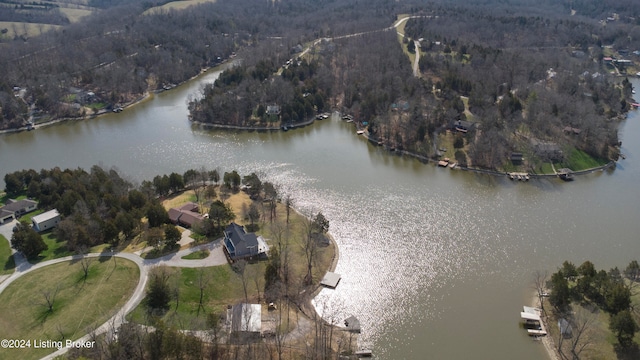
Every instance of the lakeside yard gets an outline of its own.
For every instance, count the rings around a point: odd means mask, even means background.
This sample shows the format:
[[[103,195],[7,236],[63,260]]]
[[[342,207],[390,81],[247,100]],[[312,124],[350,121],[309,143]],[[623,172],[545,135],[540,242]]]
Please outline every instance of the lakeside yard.
[[[140,276],[138,266],[129,260],[120,259],[115,263],[109,258],[93,258],[90,262],[86,279],[80,261],[63,262],[30,272],[9,285],[0,295],[0,337],[10,339],[19,339],[63,341],[67,339],[77,339],[103,323],[124,305],[137,285]],[[0,358],[37,359],[57,349],[35,349],[32,344],[31,349],[0,349]]]

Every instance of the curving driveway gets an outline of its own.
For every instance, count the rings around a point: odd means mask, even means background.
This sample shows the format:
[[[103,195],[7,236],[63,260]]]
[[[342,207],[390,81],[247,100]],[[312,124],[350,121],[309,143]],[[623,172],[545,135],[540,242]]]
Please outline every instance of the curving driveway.
[[[164,265],[174,267],[186,267],[190,268],[215,266],[227,264],[227,260],[223,251],[222,238],[211,242],[186,249],[155,259],[144,259],[137,254],[131,253],[93,253],[85,255],[74,255],[34,264],[29,263],[23,256],[12,248],[16,265],[14,273],[0,280],[0,294],[4,291],[10,284],[23,275],[35,270],[54,264],[80,259],[84,256],[90,257],[113,256],[129,260],[135,263],[140,271],[140,280],[136,288],[128,301],[117,313],[91,333],[74,341],[86,342],[90,340],[92,336],[98,335],[119,327],[125,320],[125,316],[135,308],[144,298],[149,269],[155,266]],[[204,249],[209,250],[210,254],[207,258],[196,260],[187,260],[181,258],[187,255]],[[0,233],[10,241],[13,227],[18,222],[14,221],[0,226]],[[50,354],[42,359],[54,359],[69,350],[65,347]]]

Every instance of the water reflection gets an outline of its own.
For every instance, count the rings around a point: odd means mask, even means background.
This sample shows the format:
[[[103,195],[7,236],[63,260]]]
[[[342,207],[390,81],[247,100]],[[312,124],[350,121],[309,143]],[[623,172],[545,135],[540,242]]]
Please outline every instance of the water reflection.
[[[186,100],[200,85],[194,84],[154,96],[138,107],[97,119],[62,124],[31,132],[0,136],[0,162],[3,173],[23,168],[88,167],[100,162],[118,168],[138,181],[162,174],[204,166],[228,171],[235,169],[241,173],[260,172],[294,197],[297,207],[307,214],[320,210],[327,216],[341,253],[336,272],[343,275],[337,290],[323,290],[314,302],[321,312],[337,311],[342,319],[355,314],[363,326],[362,340],[384,359],[421,358],[464,359],[473,358],[512,359],[515,353],[522,359],[540,359],[543,351],[517,329],[517,310],[528,300],[531,274],[536,270],[553,270],[566,259],[579,263],[589,258],[599,267],[623,266],[633,258],[640,258],[637,239],[640,204],[636,184],[639,172],[634,155],[640,151],[638,143],[625,140],[623,151],[627,157],[616,170],[580,177],[570,184],[554,179],[537,179],[524,183],[497,177],[439,168],[405,157],[393,155],[355,135],[353,126],[335,117],[301,129],[284,132],[240,132],[204,129],[189,123],[186,116]],[[636,111],[624,125],[626,138],[632,139],[640,135],[640,117]],[[212,81],[216,75],[209,73],[200,81]]]

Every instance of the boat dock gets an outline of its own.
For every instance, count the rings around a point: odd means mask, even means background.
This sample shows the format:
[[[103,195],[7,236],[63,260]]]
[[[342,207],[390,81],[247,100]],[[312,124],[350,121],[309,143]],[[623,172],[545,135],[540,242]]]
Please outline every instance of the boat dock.
[[[512,173],[507,173],[507,174],[511,180],[527,181],[530,179],[530,175],[528,173],[510,172]]]
[[[323,278],[320,283],[323,286],[334,289],[336,288],[341,278],[341,275],[331,272],[327,272]]]
[[[524,321],[524,326],[527,330],[528,335],[536,337],[542,336],[546,336],[547,332],[544,323],[541,318],[541,310],[533,307],[523,306],[523,311],[520,313],[521,317]]]

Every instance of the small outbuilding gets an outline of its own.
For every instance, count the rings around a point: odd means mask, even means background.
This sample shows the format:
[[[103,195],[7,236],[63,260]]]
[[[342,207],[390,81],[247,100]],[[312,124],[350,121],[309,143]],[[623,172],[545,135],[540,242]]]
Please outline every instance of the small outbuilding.
[[[40,232],[48,230],[53,228],[57,226],[61,220],[60,213],[56,210],[58,209],[54,209],[32,217],[32,221],[33,227],[36,231]]]
[[[262,322],[261,313],[261,304],[256,304],[240,303],[242,304],[237,304],[232,307],[231,316],[231,336],[236,340],[242,341],[253,338],[259,338],[262,330],[261,326]]]

